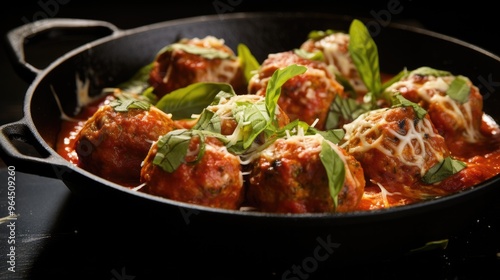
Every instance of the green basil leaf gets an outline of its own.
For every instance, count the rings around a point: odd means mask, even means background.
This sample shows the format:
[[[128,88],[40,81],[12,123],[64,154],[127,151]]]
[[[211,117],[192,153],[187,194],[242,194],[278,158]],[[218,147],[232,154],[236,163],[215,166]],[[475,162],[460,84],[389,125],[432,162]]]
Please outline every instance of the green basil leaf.
[[[157,102],[156,107],[165,112],[171,114],[173,120],[190,118],[194,114],[199,114],[208,106],[213,102],[215,97],[222,91],[228,93],[231,95],[236,95],[231,85],[227,83],[203,82],[199,82],[190,85],[186,87],[175,90],[165,95]]]
[[[423,119],[427,113],[428,112],[416,103],[410,101],[404,97],[398,92],[399,93],[394,94],[393,97],[392,108],[399,107],[412,107],[414,110],[416,114],[419,119]]]
[[[328,140],[322,140],[322,147],[319,156],[321,160],[327,174],[328,180],[329,191],[334,203],[335,207],[339,206],[338,205],[338,195],[343,187],[345,180],[345,166],[343,161],[337,153],[331,146]]]
[[[147,111],[150,109],[151,103],[141,100],[127,99],[123,100],[117,99],[116,100],[112,100],[109,104],[116,112],[126,112],[130,109],[139,109]]]
[[[181,43],[174,43],[165,47],[158,52],[158,55],[168,51],[179,50],[185,51],[185,52],[201,56],[208,59],[230,59],[235,57],[228,53],[218,49],[212,48],[208,48],[192,45]]]
[[[322,52],[321,51],[309,52],[305,50],[301,49],[294,49],[294,53],[300,57],[306,59],[316,61],[324,61],[324,57]]]
[[[344,89],[344,93],[346,93],[348,97],[355,99],[357,96],[357,94],[354,88],[350,82],[349,80],[339,73],[335,73],[335,77],[336,81],[340,83],[342,85]],[[332,73],[335,71],[331,71]]]
[[[243,149],[249,148],[260,133],[264,131],[270,122],[270,118],[267,111],[266,105],[264,101],[253,103],[247,102],[242,104],[238,104],[233,112],[233,114],[241,128],[240,132],[243,143]]]
[[[304,66],[293,64],[281,69],[276,70],[270,78],[266,88],[266,94],[265,99],[266,103],[266,107],[271,120],[275,120],[275,113],[281,92],[281,86],[291,78],[297,75],[303,74],[308,69]]]
[[[342,129],[338,129],[326,130],[324,131],[318,130],[312,127],[310,127],[307,134],[309,135],[312,134],[318,134],[322,135],[325,139],[335,144],[337,144],[343,139],[345,135],[345,131]]]
[[[157,152],[152,163],[160,167],[165,171],[171,173],[175,171],[184,161],[188,150],[192,135],[191,131],[190,131],[184,129],[174,130],[160,137],[157,143]]]
[[[379,64],[378,49],[367,28],[360,20],[354,19],[351,24],[349,31],[350,40],[348,48],[353,61],[359,73],[361,78],[369,91],[377,98],[380,93],[382,88],[381,83]]]
[[[436,164],[430,168],[422,178],[423,182],[428,184],[432,184],[441,181],[446,178],[460,171],[466,167],[466,163],[462,162],[463,161],[456,160],[450,157],[446,157],[444,160]]]
[[[467,82],[468,82],[467,78],[463,76],[457,76],[451,83],[446,93],[451,98],[456,101],[462,103],[464,103],[468,101],[471,89]]]
[[[430,67],[424,66],[422,67],[421,67],[411,71],[410,73],[411,75],[430,76],[440,77],[447,76],[451,76],[451,73],[447,71],[439,70]]]
[[[330,29],[328,29],[324,31],[318,30],[316,30],[310,31],[308,35],[308,39],[311,39],[316,41],[321,39],[325,37],[335,33],[334,30]]]
[[[221,133],[221,124],[222,120],[221,120],[220,116],[209,110],[205,109],[204,109],[200,115],[199,119],[193,127],[193,129],[200,130],[208,131],[217,133]]]
[[[238,56],[242,65],[245,77],[247,81],[248,82],[254,74],[260,67],[260,65],[256,58],[253,55],[249,49],[245,44],[240,43],[237,47]]]
[[[344,98],[338,95],[333,99],[333,101],[330,105],[328,115],[325,124],[325,129],[334,129],[339,128],[341,118],[349,122],[355,119],[360,115],[372,109],[371,104],[367,103],[361,103],[352,98]]]

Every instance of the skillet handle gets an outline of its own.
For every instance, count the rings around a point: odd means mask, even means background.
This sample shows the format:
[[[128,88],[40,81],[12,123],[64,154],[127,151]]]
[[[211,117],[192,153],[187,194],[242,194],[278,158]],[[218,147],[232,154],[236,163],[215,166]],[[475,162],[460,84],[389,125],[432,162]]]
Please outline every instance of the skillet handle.
[[[108,22],[95,20],[59,18],[47,18],[25,24],[8,32],[6,38],[7,47],[10,60],[19,76],[29,83],[33,81],[36,76],[43,70],[34,66],[26,61],[25,52],[25,44],[27,40],[36,35],[46,32],[64,29],[84,29],[97,34],[102,34],[105,30],[107,35],[113,35],[120,31],[116,26]]]
[[[52,178],[63,179],[65,173],[72,172],[62,160],[53,155],[37,141],[27,124],[21,121],[11,123],[0,126],[0,151],[1,157],[7,165],[15,167],[18,171]]]

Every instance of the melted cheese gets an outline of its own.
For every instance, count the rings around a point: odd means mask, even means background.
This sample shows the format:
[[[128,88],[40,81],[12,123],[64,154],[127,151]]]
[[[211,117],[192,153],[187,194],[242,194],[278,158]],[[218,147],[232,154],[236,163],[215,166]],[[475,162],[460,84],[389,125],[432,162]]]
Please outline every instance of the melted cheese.
[[[422,84],[414,83],[412,75],[406,80],[400,81],[395,83],[388,88],[388,91],[394,92],[401,88],[406,88],[409,90],[415,90],[420,98],[429,104],[433,104],[439,107],[441,111],[446,112],[451,118],[455,120],[454,128],[455,130],[459,129],[463,130],[462,135],[467,142],[474,143],[482,139],[482,135],[478,129],[474,127],[472,113],[471,102],[469,101],[462,104],[454,100],[449,96],[446,93],[451,83],[455,78],[454,76],[448,76],[440,77],[428,76],[428,80]]]
[[[386,136],[380,133],[381,127],[388,123],[384,117],[385,113],[389,110],[384,108],[368,112],[363,114],[351,123],[344,125],[346,142],[340,146],[344,148],[349,147],[348,153],[362,153],[372,149],[376,149],[389,157],[395,157],[405,165],[418,167],[422,177],[426,172],[425,165],[426,155],[433,154],[439,161],[444,158],[443,154],[427,143],[425,137],[441,137],[435,133],[431,122],[425,118],[419,121],[415,124],[412,120],[406,120],[408,129],[404,135],[392,129],[386,127],[392,139],[397,139],[397,141],[388,141]],[[359,141],[359,144],[350,146],[353,141]],[[374,134],[377,138],[373,139]]]
[[[335,33],[324,38],[316,42],[315,45],[318,49],[322,50],[326,63],[334,68],[333,70],[338,73],[347,78],[357,92],[364,92],[368,90],[357,74],[357,70],[348,51],[348,46],[350,38],[348,34],[342,33]]]
[[[237,72],[240,67],[240,61],[237,59],[223,59],[220,64],[216,67],[207,67],[206,71],[198,72],[198,81],[229,81],[233,79]]]

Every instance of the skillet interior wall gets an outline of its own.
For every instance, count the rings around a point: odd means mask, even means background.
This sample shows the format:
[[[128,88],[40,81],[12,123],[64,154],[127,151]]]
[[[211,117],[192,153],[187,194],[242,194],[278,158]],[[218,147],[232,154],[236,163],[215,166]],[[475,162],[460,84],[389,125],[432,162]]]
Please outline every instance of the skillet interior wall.
[[[44,18],[60,17],[65,18],[83,18],[109,21],[122,29],[128,29],[153,23],[192,16],[244,12],[270,11],[279,12],[301,12],[305,11],[326,13],[345,14],[372,19],[381,27],[388,22],[409,23],[459,38],[500,55],[500,47],[495,42],[496,33],[493,10],[485,1],[475,1],[473,5],[449,5],[445,2],[433,3],[424,1],[396,0],[371,1],[367,4],[360,1],[332,1],[328,2],[316,0],[305,1],[271,1],[257,1],[239,0],[181,1],[160,5],[153,1],[145,0],[138,2],[126,3],[115,1],[104,2],[76,0],[51,0],[29,1],[22,0],[14,3],[10,8],[0,9],[3,22],[0,30],[3,37],[10,30],[25,23]],[[0,93],[2,99],[0,111],[0,124],[16,121],[23,117],[22,107],[24,96],[30,81],[23,81],[12,68],[3,46],[0,55],[0,65],[3,89]],[[35,57],[33,64],[42,68],[58,56],[43,55],[43,49],[60,51],[60,55],[72,48],[83,44],[82,40],[90,40],[90,37],[82,37],[80,41],[76,40],[56,41],[51,45],[40,46],[35,43],[27,49],[27,58]],[[481,77],[486,83],[482,90],[494,97],[495,91],[500,89],[495,81],[500,79],[491,72],[484,72],[473,78]],[[410,53],[416,48],[403,41],[400,47]],[[485,107],[496,102],[485,102]],[[34,49],[36,56],[29,56]]]

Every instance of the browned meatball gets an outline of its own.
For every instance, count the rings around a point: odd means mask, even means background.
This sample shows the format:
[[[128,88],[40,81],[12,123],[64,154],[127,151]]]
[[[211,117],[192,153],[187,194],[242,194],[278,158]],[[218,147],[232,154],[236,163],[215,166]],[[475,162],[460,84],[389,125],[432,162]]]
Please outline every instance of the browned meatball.
[[[215,38],[211,35],[201,39],[197,38],[187,39],[183,39],[176,43],[170,45],[160,52],[155,59],[153,67],[150,73],[149,82],[154,89],[154,93],[159,97],[169,93],[174,90],[185,87],[191,84],[199,82],[222,82],[231,84],[237,93],[246,93],[246,89],[247,83],[243,73],[239,59],[229,47],[225,45],[224,40]]]
[[[310,52],[314,52],[319,51],[323,53],[324,59],[327,64],[333,66],[335,72],[347,79],[357,94],[361,96],[367,93],[367,89],[358,72],[350,54],[348,47],[350,39],[350,35],[342,32],[335,32],[323,37],[315,39],[308,39],[301,45],[301,49]]]
[[[189,149],[184,162],[176,169],[172,172],[165,171],[161,166],[155,164],[153,161],[158,152],[158,141],[154,144],[145,160],[141,172],[141,181],[146,184],[142,191],[155,195],[178,201],[218,208],[229,209],[238,209],[244,198],[243,191],[243,180],[240,162],[238,157],[228,152],[226,148],[218,139],[211,137],[205,138],[205,151],[202,157],[199,161],[193,162],[200,148],[200,138],[196,136],[191,138],[189,145]]]
[[[255,207],[260,211],[282,213],[342,212],[354,210],[361,199],[364,191],[365,182],[362,168],[358,161],[336,145],[330,143],[344,163],[346,172],[344,184],[338,196],[338,205],[336,209],[329,189],[328,177],[319,155],[323,139],[320,135],[308,136],[292,136],[288,138],[281,138],[265,149],[251,164],[251,172],[249,176],[247,195],[249,205]]]
[[[484,137],[481,133],[481,129],[483,110],[483,99],[477,87],[472,84],[470,80],[464,77],[459,78],[470,92],[466,101],[462,102],[455,100],[447,93],[457,76],[441,71],[442,75],[438,76],[430,74],[423,74],[422,68],[413,71],[407,76],[390,86],[386,91],[393,92],[398,92],[410,101],[417,103],[427,111],[434,125],[441,135],[443,135],[452,154],[459,156],[467,154],[467,149],[463,149],[464,143],[481,143]]]
[[[111,105],[103,105],[85,123],[77,136],[75,143],[75,150],[78,156],[78,166],[105,179],[127,186],[134,186],[139,185],[141,165],[151,146],[160,136],[174,129],[174,124],[169,116],[152,105],[149,110],[131,109],[125,112],[117,112]]]
[[[292,51],[288,51],[269,55],[267,59],[263,62],[257,74],[254,75],[249,82],[248,90],[250,94],[265,95],[268,82],[275,71],[293,64],[301,65],[307,67],[307,71],[304,73],[291,78],[282,85],[278,104],[287,114],[292,121],[298,119],[312,125],[321,130],[325,129],[326,120],[331,103],[337,95],[343,96],[343,87],[335,79],[332,73],[327,69],[327,65],[323,62],[303,58]]]
[[[366,180],[376,184],[378,183],[384,186],[388,183],[402,186],[410,186],[421,182],[422,178],[431,167],[440,162],[449,155],[449,151],[443,138],[435,128],[427,114],[420,120],[412,107],[397,107],[373,110],[360,116],[354,121],[344,126],[346,133],[343,142],[339,145],[360,162],[365,172]]]

